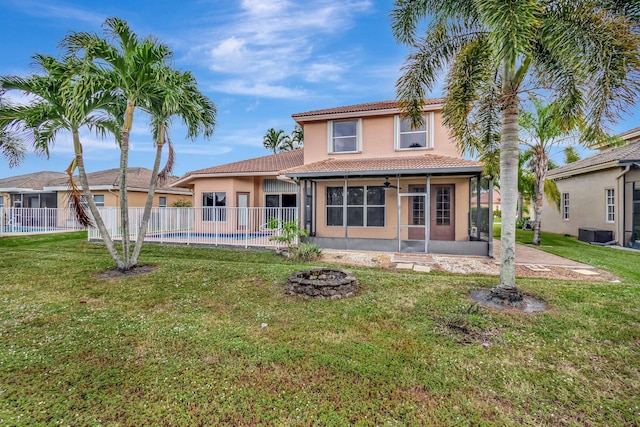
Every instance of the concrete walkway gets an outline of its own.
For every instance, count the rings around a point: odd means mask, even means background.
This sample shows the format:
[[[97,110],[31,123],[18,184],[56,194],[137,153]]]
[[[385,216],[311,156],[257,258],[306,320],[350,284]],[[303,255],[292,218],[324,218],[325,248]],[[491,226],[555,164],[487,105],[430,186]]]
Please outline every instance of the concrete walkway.
[[[536,248],[526,245],[516,244],[516,265],[532,265],[551,266],[569,268],[592,268],[591,266],[571,260],[552,254],[548,253]],[[500,258],[501,242],[498,240],[494,240],[493,251],[494,255],[494,259],[499,260]]]
[[[500,271],[500,242],[494,239],[494,258],[483,256],[470,256],[435,254],[407,253],[395,253],[367,251],[323,249],[323,260],[327,262],[334,262],[354,265],[373,266],[392,268],[400,270],[410,270],[428,273],[433,269],[465,274],[472,274],[476,273],[494,275],[498,275]],[[615,280],[616,278],[607,272],[599,270],[589,265],[570,260],[526,245],[516,244],[516,276],[547,278],[587,280]]]

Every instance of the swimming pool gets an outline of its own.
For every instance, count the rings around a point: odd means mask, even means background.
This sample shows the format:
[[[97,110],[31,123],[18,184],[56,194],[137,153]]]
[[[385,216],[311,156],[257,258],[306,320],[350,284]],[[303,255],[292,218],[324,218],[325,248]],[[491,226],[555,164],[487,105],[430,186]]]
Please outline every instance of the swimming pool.
[[[147,234],[147,238],[187,239],[210,240],[220,239],[221,240],[245,240],[258,239],[262,238],[267,239],[274,235],[269,233],[222,233],[218,234],[214,233],[188,232],[180,231],[182,232],[172,232]]]
[[[37,233],[62,230],[62,228],[50,227],[39,227],[17,226],[6,226],[2,228],[2,233]]]

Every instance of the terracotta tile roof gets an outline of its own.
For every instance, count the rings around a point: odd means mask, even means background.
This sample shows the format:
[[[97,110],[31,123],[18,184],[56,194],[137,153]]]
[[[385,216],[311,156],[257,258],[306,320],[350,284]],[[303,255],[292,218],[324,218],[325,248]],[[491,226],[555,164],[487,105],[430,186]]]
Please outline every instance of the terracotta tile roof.
[[[620,164],[637,162],[640,163],[640,142],[633,142],[619,147],[611,148],[592,156],[577,161],[552,170],[547,173],[547,178],[552,178],[556,176],[563,176],[584,173],[589,170],[595,170],[613,166],[619,166]]]
[[[266,174],[271,173],[275,175],[282,170],[301,166],[304,162],[304,153],[303,149],[295,149],[297,150],[288,151],[256,158],[235,162],[189,172],[175,183],[183,183],[189,181],[197,176],[206,176],[222,174],[231,175],[235,174],[239,175],[244,174]]]
[[[65,173],[61,172],[41,171],[43,172],[38,172],[26,174],[0,179],[0,190],[5,189],[42,190],[44,186],[49,186],[53,182],[55,182],[67,176]]]
[[[370,112],[382,110],[399,110],[398,100],[390,100],[386,101],[383,101],[359,104],[326,109],[316,110],[300,113],[292,114],[293,119],[301,119],[307,117],[320,116],[338,114],[358,113],[365,112]],[[444,100],[437,98],[425,100],[426,105],[434,105],[441,104]]]
[[[480,162],[437,155],[422,155],[424,156],[351,159],[329,159],[286,170],[280,173],[289,176],[342,176],[346,174],[353,175],[379,175],[401,173],[407,174],[432,173],[474,172],[483,170]]]

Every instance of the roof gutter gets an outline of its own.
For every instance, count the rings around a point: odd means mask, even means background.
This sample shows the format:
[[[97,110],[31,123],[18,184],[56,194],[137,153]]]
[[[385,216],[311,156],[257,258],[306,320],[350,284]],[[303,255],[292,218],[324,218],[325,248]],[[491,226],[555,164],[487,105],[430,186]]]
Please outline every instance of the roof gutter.
[[[190,175],[184,178],[178,180],[169,185],[171,187],[175,187],[181,184],[186,184],[191,181],[195,179],[204,178],[211,178],[234,177],[242,177],[265,176],[271,176],[276,174],[280,171],[265,171],[261,172],[243,172],[239,173],[235,172],[218,173],[196,174]]]
[[[390,169],[376,170],[354,171],[311,172],[303,172],[299,173],[293,172],[284,174],[288,177],[301,178],[321,177],[368,176],[403,175],[443,174],[476,173],[481,173],[484,167],[481,166],[475,166],[471,167],[456,167],[413,169]]]
[[[569,171],[556,173],[556,174],[547,175],[548,178],[553,180],[567,178],[572,176],[601,170],[620,166],[619,161],[611,161],[609,162],[600,164],[582,168],[573,169]]]

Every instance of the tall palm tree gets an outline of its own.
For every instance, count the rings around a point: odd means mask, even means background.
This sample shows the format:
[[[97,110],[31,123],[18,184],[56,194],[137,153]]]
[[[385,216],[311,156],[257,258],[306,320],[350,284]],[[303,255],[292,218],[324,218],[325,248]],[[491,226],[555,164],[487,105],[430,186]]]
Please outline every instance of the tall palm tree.
[[[447,70],[443,115],[461,150],[466,153],[473,147],[480,149],[490,136],[500,133],[500,160],[501,202],[503,206],[499,284],[492,289],[491,296],[501,301],[517,304],[522,300],[522,293],[516,288],[515,271],[515,231],[518,159],[518,122],[520,97],[524,92],[541,89],[556,102],[563,126],[569,128],[579,119],[584,119],[587,139],[596,140],[602,137],[602,127],[632,104],[639,94],[640,42],[637,31],[640,20],[640,3],[617,0],[397,0],[392,15],[392,27],[395,38],[412,49],[397,85],[397,94],[402,108],[415,125],[421,124],[426,91],[433,89],[440,71]],[[425,34],[419,25],[427,16],[429,20]],[[425,35],[418,39],[418,31]]]
[[[284,130],[281,129],[276,131],[274,128],[270,128],[267,132],[263,138],[263,144],[266,149],[272,150],[274,154],[280,150],[282,146],[287,144],[290,139],[288,135],[285,134]]]
[[[213,102],[199,91],[197,87],[197,81],[191,73],[167,69],[165,84],[157,94],[149,99],[149,101],[143,108],[152,118],[151,122],[156,151],[149,189],[141,223],[137,232],[137,237],[130,263],[135,266],[145,237],[155,191],[158,181],[164,182],[172,170],[175,155],[169,134],[169,130],[172,117],[176,116],[180,118],[187,129],[187,138],[194,139],[200,135],[210,138],[213,134],[216,122],[216,108]],[[168,156],[165,166],[159,171],[164,144],[168,145]]]
[[[131,257],[127,189],[127,179],[128,161],[130,145],[129,141],[136,107],[148,102],[151,97],[161,92],[166,79],[167,64],[172,54],[168,47],[151,37],[140,39],[130,28],[126,22],[113,16],[105,21],[104,28],[107,38],[103,38],[95,34],[83,32],[73,32],[66,36],[61,44],[69,54],[82,60],[84,66],[83,73],[95,76],[97,80],[104,81],[127,100],[121,123],[120,156],[119,195],[120,201],[122,236],[122,258],[125,270],[132,268]],[[79,88],[78,93],[81,100],[94,89],[90,86]]]
[[[91,83],[97,90],[86,98],[79,101],[74,94],[77,86],[84,86],[84,80],[77,75],[82,65],[71,57],[61,61],[46,55],[34,55],[34,64],[40,73],[25,78],[17,76],[0,76],[0,87],[5,91],[20,91],[30,96],[31,101],[25,105],[15,105],[5,104],[0,106],[0,128],[7,135],[19,141],[27,141],[33,145],[35,152],[48,155],[49,147],[53,145],[59,133],[66,131],[71,133],[75,155],[73,164],[80,172],[80,179],[84,196],[89,206],[93,220],[82,208],[83,202],[79,188],[70,180],[72,204],[78,211],[78,218],[81,224],[90,225],[93,221],[103,235],[106,247],[120,268],[123,264],[118,262],[118,254],[92,198],[86,178],[84,167],[82,144],[80,138],[80,129],[87,128],[94,131],[101,136],[105,136],[107,132],[114,132],[117,123],[108,112],[121,103],[118,95],[97,86],[95,82]]]

